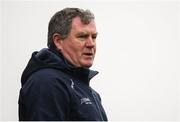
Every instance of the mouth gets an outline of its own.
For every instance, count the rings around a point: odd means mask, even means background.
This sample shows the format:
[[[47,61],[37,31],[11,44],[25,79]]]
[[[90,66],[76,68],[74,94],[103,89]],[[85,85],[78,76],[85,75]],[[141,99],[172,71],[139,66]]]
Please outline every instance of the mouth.
[[[92,57],[93,55],[93,53],[84,53],[82,54],[88,57]]]

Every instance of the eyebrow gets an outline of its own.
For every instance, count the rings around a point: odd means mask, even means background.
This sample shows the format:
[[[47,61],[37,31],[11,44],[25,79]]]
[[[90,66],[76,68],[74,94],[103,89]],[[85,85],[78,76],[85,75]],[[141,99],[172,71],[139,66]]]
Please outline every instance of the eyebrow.
[[[79,32],[75,35],[77,36],[84,35],[89,35],[89,33],[85,32]],[[95,33],[91,35],[98,35],[98,32]]]

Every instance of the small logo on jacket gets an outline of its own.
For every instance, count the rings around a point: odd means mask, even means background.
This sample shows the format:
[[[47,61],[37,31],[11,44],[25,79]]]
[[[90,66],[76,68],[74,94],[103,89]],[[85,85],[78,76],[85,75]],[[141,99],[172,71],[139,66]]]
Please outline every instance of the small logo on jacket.
[[[92,104],[92,103],[89,98],[82,98],[81,100],[81,104]]]

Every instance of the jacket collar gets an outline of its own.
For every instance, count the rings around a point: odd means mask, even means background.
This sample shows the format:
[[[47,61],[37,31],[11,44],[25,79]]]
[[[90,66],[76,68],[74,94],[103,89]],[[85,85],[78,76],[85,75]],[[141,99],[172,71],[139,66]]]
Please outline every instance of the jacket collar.
[[[60,60],[64,61],[61,63],[63,63],[63,66],[67,67],[64,69],[66,69],[65,71],[70,75],[74,77],[88,85],[89,85],[90,80],[96,75],[98,74],[98,71],[91,70],[88,68],[81,67],[79,68],[74,67],[71,63],[66,60],[62,54],[63,53],[61,53],[58,51],[53,49],[49,49],[56,54],[60,59]],[[62,65],[62,64],[60,64],[58,65]]]

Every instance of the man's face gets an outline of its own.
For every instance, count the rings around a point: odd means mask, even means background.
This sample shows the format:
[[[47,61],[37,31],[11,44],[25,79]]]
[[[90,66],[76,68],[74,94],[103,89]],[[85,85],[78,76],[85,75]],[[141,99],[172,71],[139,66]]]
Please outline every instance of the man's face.
[[[90,67],[92,66],[96,51],[96,39],[97,33],[95,24],[94,20],[90,20],[92,21],[88,24],[83,24],[78,16],[72,20],[72,27],[70,32],[68,36],[62,41],[61,42],[61,51],[65,58],[75,66],[78,67]]]

